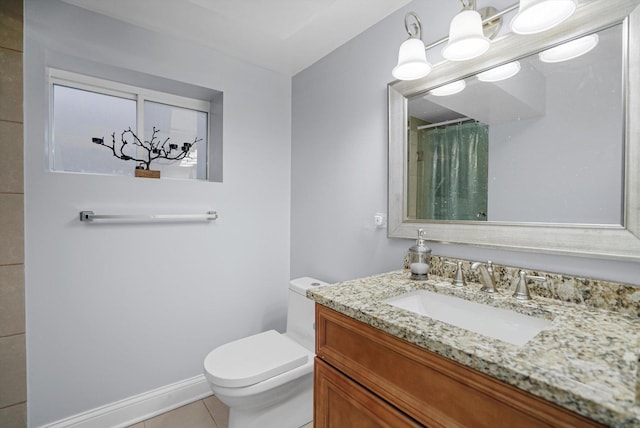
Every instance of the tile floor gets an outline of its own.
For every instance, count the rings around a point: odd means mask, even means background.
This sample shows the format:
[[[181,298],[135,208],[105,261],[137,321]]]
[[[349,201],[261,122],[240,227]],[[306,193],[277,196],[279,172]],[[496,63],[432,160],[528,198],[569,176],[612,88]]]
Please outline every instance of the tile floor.
[[[222,403],[214,396],[211,396],[206,398],[138,423],[128,428],[228,428],[228,407]],[[313,428],[312,422],[301,428]]]

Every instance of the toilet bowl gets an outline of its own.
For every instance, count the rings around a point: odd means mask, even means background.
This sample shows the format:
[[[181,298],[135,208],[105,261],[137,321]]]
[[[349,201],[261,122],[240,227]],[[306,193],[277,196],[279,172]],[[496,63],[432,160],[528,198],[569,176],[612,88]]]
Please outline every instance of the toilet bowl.
[[[219,346],[207,355],[204,362],[204,372],[211,389],[216,397],[229,407],[229,428],[297,428],[311,422],[313,414],[313,376],[314,340],[314,302],[306,298],[306,290],[327,284],[312,278],[304,277],[290,281],[286,333],[281,333],[271,330],[247,337]]]

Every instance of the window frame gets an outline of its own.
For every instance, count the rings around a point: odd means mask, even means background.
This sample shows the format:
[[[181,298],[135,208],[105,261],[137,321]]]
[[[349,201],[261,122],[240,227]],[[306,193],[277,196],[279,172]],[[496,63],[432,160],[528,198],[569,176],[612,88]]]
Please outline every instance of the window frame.
[[[145,139],[144,128],[144,107],[145,101],[149,101],[198,111],[206,114],[207,120],[205,160],[206,164],[204,179],[196,178],[192,180],[209,181],[211,170],[210,160],[211,144],[211,101],[204,100],[177,95],[86,75],[49,67],[48,72],[49,112],[49,123],[47,161],[49,171],[56,172],[86,174],[86,172],[68,171],[55,169],[54,123],[54,89],[55,85],[133,100],[136,104],[136,131],[141,140]],[[118,176],[120,174],[105,174]]]

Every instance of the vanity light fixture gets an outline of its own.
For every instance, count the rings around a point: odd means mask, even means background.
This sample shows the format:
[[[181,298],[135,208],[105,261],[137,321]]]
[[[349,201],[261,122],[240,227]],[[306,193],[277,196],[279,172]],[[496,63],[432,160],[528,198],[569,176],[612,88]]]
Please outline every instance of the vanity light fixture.
[[[429,91],[430,94],[436,96],[448,96],[456,94],[460,92],[465,89],[466,85],[465,80],[459,80],[453,82],[434,89]]]
[[[484,36],[483,29],[482,19],[479,12],[475,10],[475,0],[461,0],[464,9],[454,17],[450,24],[449,37],[447,45],[442,49],[442,56],[446,59],[453,61],[462,61],[471,59],[479,56],[486,52],[490,46],[490,39]]]
[[[477,76],[478,80],[485,82],[495,82],[507,79],[516,75],[520,70],[521,66],[518,60],[513,62],[507,63],[480,73]]]
[[[542,62],[551,63],[555,63],[565,61],[576,58],[589,52],[598,44],[599,38],[597,34],[593,34],[576,39],[557,46],[539,53],[539,58]]]
[[[426,51],[425,46],[422,40],[422,28],[420,19],[416,13],[412,12],[408,12],[405,16],[405,29],[409,35],[409,39],[402,43],[399,50],[398,63],[391,73],[396,79],[403,80],[413,80],[421,78],[425,76],[430,72],[432,67],[426,58]],[[409,22],[412,17],[414,22],[411,25]]]
[[[494,7],[486,7],[476,11],[476,0],[460,0],[464,9],[454,17],[450,24],[449,36],[436,41],[425,47],[422,38],[422,29],[419,17],[415,12],[408,12],[405,17],[405,28],[410,37],[400,47],[398,62],[392,73],[395,78],[401,80],[414,80],[426,76],[433,68],[426,58],[426,51],[443,43],[448,43],[441,51],[444,58],[453,61],[461,61],[471,59],[481,55],[489,49],[491,41],[497,34],[502,24],[502,17],[510,12],[518,10],[511,22],[511,30],[518,34],[534,34],[553,28],[571,16],[577,7],[577,0],[521,0],[498,12]],[[409,24],[410,17],[415,21]]]
[[[519,10],[510,23],[511,30],[517,34],[533,34],[545,31],[554,27],[562,22],[572,15],[577,6],[576,0],[520,0],[519,5]]]
[[[452,31],[456,39],[445,48],[453,58],[454,54],[460,57],[462,48],[472,44],[485,46],[483,53],[489,47],[491,39],[496,36],[502,26],[502,16],[516,9],[518,5],[517,3],[499,12],[494,7],[486,7],[475,11],[475,0],[461,0],[464,10],[456,16],[451,24],[450,32]],[[410,37],[400,47],[398,62],[392,73],[395,78],[401,80],[414,80],[425,76],[430,72],[432,67],[426,59],[426,51],[434,47],[449,41],[449,37],[445,37],[425,47],[422,38],[422,29],[420,20],[416,12],[407,12],[404,21],[406,30]],[[475,28],[470,31],[466,26],[470,21]],[[481,31],[477,36],[478,13]],[[480,55],[476,53],[473,57]],[[411,18],[414,22],[410,23]]]

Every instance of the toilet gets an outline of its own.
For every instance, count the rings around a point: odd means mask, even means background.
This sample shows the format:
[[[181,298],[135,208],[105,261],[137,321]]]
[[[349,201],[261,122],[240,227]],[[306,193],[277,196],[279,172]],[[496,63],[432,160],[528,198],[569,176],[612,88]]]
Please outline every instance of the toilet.
[[[281,334],[273,329],[219,346],[208,354],[204,361],[204,374],[215,396],[229,407],[229,428],[298,428],[312,421],[313,413],[313,361],[315,353],[314,325],[315,321],[314,302],[306,297],[306,290],[328,284],[312,278],[305,277],[290,280],[286,332]]]

